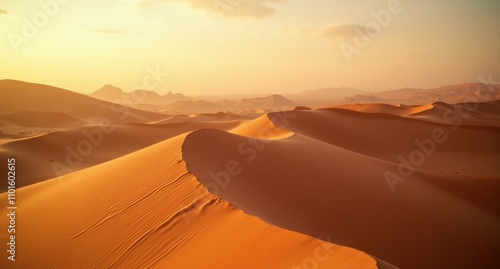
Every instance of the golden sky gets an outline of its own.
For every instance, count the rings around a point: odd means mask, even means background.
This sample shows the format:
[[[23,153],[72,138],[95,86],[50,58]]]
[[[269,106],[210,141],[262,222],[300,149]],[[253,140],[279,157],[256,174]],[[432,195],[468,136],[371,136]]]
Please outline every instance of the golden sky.
[[[24,0],[20,1],[1,1],[0,9],[0,79],[15,79],[52,85],[84,93],[93,92],[105,84],[112,84],[128,91],[137,88],[150,88],[162,94],[170,90],[190,95],[233,94],[293,93],[326,87],[350,86],[363,90],[384,90],[408,87],[432,87],[465,82],[478,82],[478,77],[490,75],[500,82],[500,0],[435,0],[368,0],[348,1],[326,0],[96,0],[79,1],[65,0]],[[157,81],[153,73],[161,73]]]

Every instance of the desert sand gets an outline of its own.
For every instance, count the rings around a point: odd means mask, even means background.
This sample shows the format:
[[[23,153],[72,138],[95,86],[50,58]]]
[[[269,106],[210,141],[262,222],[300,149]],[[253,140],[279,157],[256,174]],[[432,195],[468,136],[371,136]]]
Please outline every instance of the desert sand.
[[[181,135],[112,161],[60,178],[56,178],[19,189],[21,214],[18,221],[20,254],[13,268],[173,268],[253,268],[264,266],[271,268],[291,268],[295,265],[302,266],[303,260],[316,255],[322,259],[320,268],[375,268],[375,262],[364,253],[348,248],[325,243],[307,236],[275,227],[244,213],[227,202],[210,194],[187,169],[181,157],[181,148],[185,135]],[[0,197],[3,202],[6,198],[4,192]],[[6,258],[0,262],[6,266]],[[7,214],[3,208],[1,214]]]
[[[16,157],[18,170],[17,181],[16,262],[10,262],[5,251],[0,260],[0,268],[331,268],[496,268],[500,266],[500,199],[500,105],[498,101],[453,104],[437,103],[415,106],[376,104],[354,104],[315,109],[301,107],[288,111],[265,113],[254,119],[231,113],[172,115],[142,111],[48,86],[7,80],[0,82],[0,96],[13,101],[0,109],[0,126],[3,131],[0,152],[1,159]],[[2,182],[0,215],[7,216],[7,184]],[[35,128],[48,131],[13,138],[11,130],[29,130]],[[59,176],[54,169],[54,162],[68,168]],[[0,231],[7,231],[6,221],[0,221]],[[59,104],[64,101],[73,102],[71,106]]]

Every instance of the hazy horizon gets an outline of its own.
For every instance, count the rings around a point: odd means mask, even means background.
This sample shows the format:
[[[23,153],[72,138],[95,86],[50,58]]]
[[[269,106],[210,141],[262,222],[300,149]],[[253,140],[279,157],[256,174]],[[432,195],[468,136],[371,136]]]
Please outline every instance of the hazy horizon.
[[[299,95],[309,91],[313,91],[325,89],[334,89],[351,88],[357,90],[357,94],[367,95],[388,91],[406,89],[420,89],[425,90],[438,88],[442,87],[476,83],[491,84],[499,84],[494,81],[491,83],[487,83],[489,78],[486,76],[478,77],[478,81],[474,82],[461,82],[445,85],[440,85],[428,88],[426,87],[407,87],[384,89],[366,90],[348,86],[344,86],[344,85],[336,87],[332,86],[327,86],[314,89],[305,89],[292,92],[280,92],[276,91],[262,92],[244,92],[222,93],[211,93],[187,94],[183,92],[161,87],[156,88],[148,91],[155,92],[162,96],[170,92],[173,94],[182,94],[190,97],[199,98],[240,98],[263,97],[277,94],[280,95]],[[36,81],[31,81],[17,80],[30,83],[47,85],[48,86],[60,88],[81,94],[90,95],[98,91],[105,86],[110,86],[118,88],[125,93],[130,93],[136,90],[148,90],[143,88],[138,87],[131,89],[125,89],[110,83],[103,85],[96,89],[85,91],[77,91],[73,89],[51,84],[43,83]],[[7,80],[12,78],[1,78],[0,80],[7,79]]]
[[[431,2],[384,0],[342,3],[322,0],[314,4],[303,1],[283,0],[263,1],[259,0],[233,1],[233,7],[223,1],[201,0],[157,0],[89,1],[83,2],[46,0],[3,3],[0,7],[0,22],[4,25],[0,45],[0,79],[13,79],[46,84],[88,94],[109,83],[127,92],[137,88],[144,88],[164,94],[170,91],[193,96],[216,95],[261,95],[270,93],[289,94],[329,87],[351,87],[364,91],[378,91],[405,88],[430,88],[468,82],[479,82],[478,77],[491,75],[494,79],[500,75],[499,51],[500,38],[498,34],[500,2],[491,0],[475,1],[437,1]],[[154,73],[162,75],[154,80]]]

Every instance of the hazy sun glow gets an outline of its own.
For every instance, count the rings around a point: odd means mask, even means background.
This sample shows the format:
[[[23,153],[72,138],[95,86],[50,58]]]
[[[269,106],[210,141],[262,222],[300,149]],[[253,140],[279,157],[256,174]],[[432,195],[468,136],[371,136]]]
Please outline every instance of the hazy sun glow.
[[[258,0],[227,1],[223,0],[143,0],[85,1],[28,0],[24,1],[8,1],[0,4],[0,34],[0,79],[9,78],[48,84],[86,93],[93,92],[105,84],[113,84],[125,90],[141,87],[147,68],[157,66],[169,74],[157,90],[162,93],[170,90],[191,95],[202,95],[216,93],[288,93],[325,87],[350,86],[365,90],[380,90],[407,87],[431,87],[464,82],[477,82],[478,76],[492,74],[495,79],[500,75],[500,38],[498,30],[500,23],[500,2],[495,0],[468,1],[464,0],[415,1],[403,0],[347,1],[319,0],[315,1],[285,0],[264,1]],[[374,22],[379,27],[366,44],[356,45],[356,30],[367,32],[365,26]],[[377,21],[373,14],[387,14],[390,6],[399,11]],[[357,49],[346,54],[345,47]]]

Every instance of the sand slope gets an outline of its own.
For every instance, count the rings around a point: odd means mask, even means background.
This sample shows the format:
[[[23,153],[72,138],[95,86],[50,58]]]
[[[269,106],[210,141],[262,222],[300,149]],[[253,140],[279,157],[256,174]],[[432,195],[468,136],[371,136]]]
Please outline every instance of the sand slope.
[[[359,251],[327,244],[303,235],[274,227],[246,214],[207,192],[187,170],[181,156],[181,146],[185,136],[179,136],[126,156],[61,178],[57,178],[18,189],[19,203],[18,229],[19,256],[15,263],[8,263],[4,253],[0,262],[0,268],[19,268],[229,268],[303,268],[304,261],[318,263],[318,268],[375,268],[373,259]],[[7,200],[4,192],[0,197],[1,202]],[[5,208],[1,207],[0,214],[5,215]]]
[[[354,112],[321,110],[317,111],[294,111],[296,117],[288,116],[288,123],[275,124],[294,132],[293,136],[280,140],[258,140],[248,137],[215,130],[200,130],[189,134],[183,146],[183,156],[191,172],[211,191],[248,213],[275,225],[314,236],[332,236],[334,242],[362,250],[401,268],[495,268],[500,266],[500,259],[497,254],[500,246],[500,177],[496,175],[467,175],[443,174],[416,169],[410,176],[402,178],[392,192],[385,175],[388,171],[398,176],[397,157],[392,163],[374,157],[379,150],[391,155],[404,153],[405,137],[419,137],[420,130],[424,133],[437,127],[433,124],[389,115],[367,115]],[[457,140],[450,135],[447,157],[458,155],[453,149],[457,147],[466,154],[456,167],[464,165],[473,172],[495,173],[493,163],[498,163],[498,129],[465,128],[457,130]],[[460,146],[460,136],[479,139],[472,147]],[[491,162],[483,168],[473,159],[490,152],[483,160]],[[445,158],[434,157],[439,166],[446,164]],[[259,129],[253,129],[250,134],[260,133]],[[369,148],[364,151],[360,143]]]
[[[205,128],[228,130],[238,126],[241,122],[233,121],[231,122],[184,122],[152,125],[148,124],[133,124],[110,126],[88,126],[50,133],[45,135],[6,143],[0,145],[0,158],[5,159],[16,156],[23,164],[29,165],[29,169],[23,169],[23,178],[18,180],[17,185],[21,187],[90,167],[133,152],[177,135],[196,129]],[[7,187],[7,182],[3,180],[0,184],[0,191],[5,191]],[[6,167],[0,167],[0,173],[6,173]]]

